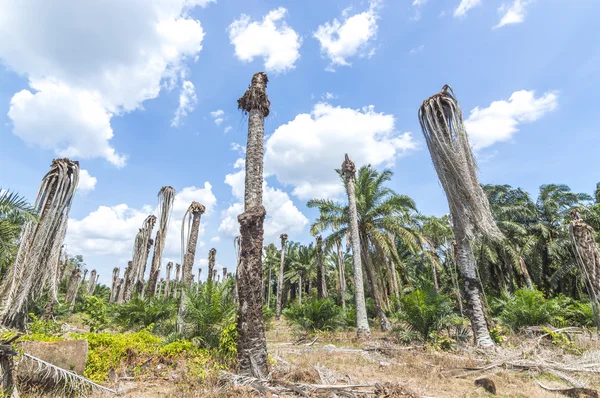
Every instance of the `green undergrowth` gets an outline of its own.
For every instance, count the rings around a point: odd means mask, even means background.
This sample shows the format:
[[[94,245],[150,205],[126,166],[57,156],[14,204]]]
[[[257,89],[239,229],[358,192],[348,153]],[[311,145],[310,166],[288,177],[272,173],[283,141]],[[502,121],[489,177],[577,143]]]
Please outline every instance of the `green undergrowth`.
[[[33,322],[30,327],[30,333],[22,336],[20,340],[51,342],[69,340],[88,340],[88,354],[84,376],[96,382],[101,383],[107,381],[110,369],[114,369],[119,374],[126,372],[131,376],[143,376],[147,373],[157,373],[159,363],[163,373],[174,367],[185,366],[186,377],[201,381],[218,370],[227,369],[230,362],[228,357],[223,357],[219,351],[202,348],[196,343],[188,340],[178,339],[166,339],[151,332],[153,325],[136,332],[115,333],[111,332],[95,333],[91,332],[79,333],[62,333],[59,324],[49,321],[43,321],[33,317]]]

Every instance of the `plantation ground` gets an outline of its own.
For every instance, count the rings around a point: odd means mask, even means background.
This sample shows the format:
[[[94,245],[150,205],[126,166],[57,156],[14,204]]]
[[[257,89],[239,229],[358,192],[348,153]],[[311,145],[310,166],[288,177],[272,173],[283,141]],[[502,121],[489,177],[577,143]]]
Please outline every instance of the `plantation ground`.
[[[558,388],[572,387],[564,379],[582,382],[589,388],[596,390],[600,387],[600,374],[592,372],[600,359],[600,343],[597,336],[587,333],[571,334],[573,342],[555,336],[553,343],[550,336],[542,337],[544,333],[508,337],[501,348],[493,350],[479,350],[469,346],[457,347],[448,352],[428,347],[400,345],[390,340],[389,335],[374,333],[373,338],[366,342],[356,341],[350,332],[320,334],[315,342],[312,337],[297,344],[298,337],[283,321],[275,324],[268,332],[269,353],[273,361],[273,377],[288,382],[324,384],[350,384],[395,383],[402,385],[406,391],[412,391],[413,395],[379,395],[405,397],[483,397],[492,396],[473,383],[477,377],[486,376],[494,382],[499,397],[558,397],[557,393],[544,390],[538,385],[537,380],[547,387]],[[177,370],[177,366],[165,376],[135,380],[122,380],[113,385],[128,397],[244,397],[259,396],[247,387],[234,387],[210,376],[204,383],[199,383]],[[580,372],[557,371],[552,368],[582,369]]]

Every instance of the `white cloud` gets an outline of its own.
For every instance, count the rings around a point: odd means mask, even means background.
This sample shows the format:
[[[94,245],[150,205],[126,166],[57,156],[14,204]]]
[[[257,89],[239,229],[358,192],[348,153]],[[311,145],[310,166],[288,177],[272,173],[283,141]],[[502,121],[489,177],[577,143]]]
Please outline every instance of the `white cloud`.
[[[70,253],[81,254],[85,257],[90,256],[116,256],[126,261],[131,257],[136,234],[147,216],[151,214],[158,214],[157,208],[147,205],[137,209],[124,204],[113,206],[100,206],[82,219],[69,218],[66,241]],[[206,212],[202,218],[200,226],[199,237],[205,236],[205,217],[210,217],[217,202],[210,183],[206,182],[202,188],[188,187],[176,194],[165,247],[165,257],[169,256],[178,259],[180,255],[181,225],[183,215],[192,201],[197,201],[206,206]],[[199,242],[200,247],[204,244]]]
[[[295,63],[300,56],[299,49],[302,43],[301,37],[283,20],[288,12],[285,8],[281,7],[270,11],[260,22],[252,21],[250,17],[243,14],[228,27],[230,41],[235,47],[235,54],[238,59],[245,62],[251,62],[256,57],[263,57],[265,69],[269,71],[283,73],[295,68]]]
[[[455,10],[454,13],[454,17],[461,17],[466,15],[469,10],[477,6],[481,5],[481,0],[461,0],[460,4],[458,6]]]
[[[172,121],[171,126],[179,126],[181,118],[186,116],[193,111],[197,102],[197,97],[195,92],[195,88],[192,82],[187,80],[183,82],[180,94],[179,100],[179,104],[178,108],[175,113],[174,119]]]
[[[504,27],[505,25],[521,23],[525,21],[526,7],[532,2],[529,0],[514,0],[513,4],[509,7],[503,5],[499,8],[499,12],[503,14],[503,15],[499,23],[494,28]]]
[[[413,48],[409,51],[409,55],[412,55],[423,51],[425,46],[423,44],[415,48]]]
[[[414,0],[413,2],[413,6],[417,6],[416,7],[424,5],[427,1],[428,0]]]
[[[275,175],[282,184],[294,186],[293,194],[301,199],[322,198],[336,196],[343,192],[343,187],[338,176],[334,170],[340,167],[346,152],[358,166],[369,164],[376,166],[393,164],[396,158],[408,151],[417,149],[411,133],[398,133],[395,128],[395,120],[393,115],[375,112],[374,106],[367,106],[360,110],[332,106],[327,103],[317,103],[310,114],[299,114],[292,121],[278,127],[266,142],[265,167],[266,172]]]
[[[232,126],[226,126],[224,129],[224,133],[226,134],[232,130]]]
[[[291,234],[300,233],[308,223],[308,220],[294,204],[286,192],[269,186],[265,180],[263,183],[263,204],[266,210],[267,214],[264,225],[264,234],[265,244],[272,243],[276,243],[280,234],[285,233]],[[235,163],[234,168],[239,170],[231,174],[226,175],[225,183],[231,186],[233,197],[238,200],[221,213],[221,224],[218,229],[219,233],[232,237],[239,235],[239,224],[237,218],[239,214],[243,213],[244,183],[245,178],[244,159],[239,158]]]
[[[219,243],[221,239],[220,236],[215,236],[210,239],[211,244],[212,243]]]
[[[217,110],[210,113],[210,114],[213,119],[214,123],[218,126],[221,125],[226,118],[225,112],[223,110],[219,109]]]
[[[372,48],[371,51],[365,51],[370,41],[375,38],[378,29],[377,22],[378,17],[377,10],[378,1],[371,0],[369,9],[361,13],[348,17],[348,8],[342,13],[343,21],[341,22],[336,18],[332,21],[319,26],[313,36],[320,42],[321,53],[330,59],[330,64],[327,68],[328,71],[334,71],[336,66],[350,66],[351,64],[348,59],[357,55],[369,57],[374,53]]]
[[[6,66],[29,80],[29,88],[21,91],[13,96],[8,114],[13,124],[13,133],[29,144],[52,150],[59,156],[82,158],[101,157],[118,166],[124,166],[126,158],[112,147],[110,141],[113,135],[110,118],[141,108],[143,101],[157,97],[163,87],[173,87],[184,73],[187,59],[195,59],[202,48],[204,32],[199,22],[189,16],[188,11],[195,6],[205,6],[212,1],[202,0],[145,0],[90,2],[71,0],[47,2],[0,0],[0,29],[0,58]]]
[[[521,90],[513,93],[508,100],[493,101],[488,108],[474,108],[465,122],[465,126],[470,138],[471,145],[477,150],[488,147],[496,143],[510,140],[519,129],[519,125],[523,123],[534,122],[546,114],[556,109],[558,105],[558,94],[554,92],[548,92],[536,99],[534,91]]]
[[[81,168],[79,176],[79,182],[77,192],[80,193],[85,194],[94,190],[97,182],[97,178],[90,175],[88,171]]]
[[[329,100],[336,99],[339,97],[333,93],[327,92],[325,94],[321,96],[322,100],[326,101]]]

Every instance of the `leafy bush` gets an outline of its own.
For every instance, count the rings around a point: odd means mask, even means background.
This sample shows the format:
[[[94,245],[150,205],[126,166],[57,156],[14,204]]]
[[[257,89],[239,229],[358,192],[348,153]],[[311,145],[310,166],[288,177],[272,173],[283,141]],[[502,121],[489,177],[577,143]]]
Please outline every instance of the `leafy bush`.
[[[84,296],[83,312],[88,316],[84,320],[84,324],[90,327],[90,332],[96,332],[101,330],[106,327],[108,322],[107,317],[107,307],[104,300],[96,296]]]
[[[285,317],[289,319],[295,326],[307,331],[323,331],[334,330],[343,326],[346,322],[341,307],[336,304],[330,297],[326,299],[313,299],[305,301],[302,305],[295,303],[283,311]]]
[[[451,300],[447,297],[437,293],[432,289],[423,290],[419,289],[400,298],[400,306],[401,310],[398,314],[398,319],[407,325],[407,329],[418,334],[419,338],[424,341],[428,340],[433,336],[432,333],[437,332],[442,329],[453,325],[457,319],[461,319],[454,312]]]
[[[536,290],[522,289],[513,294],[504,291],[499,298],[492,300],[492,308],[495,314],[502,323],[515,331],[528,326],[550,325],[558,327],[571,326],[591,326],[594,322],[592,307],[589,303],[583,303],[568,297],[561,295],[549,300],[545,298],[542,292]]]
[[[184,293],[184,309],[182,315],[183,327],[181,332],[184,337],[193,341],[203,348],[216,349],[226,357],[235,356],[235,349],[237,338],[235,332],[236,328],[235,307],[228,284],[216,284],[208,282],[201,285],[197,293],[193,290],[189,290]]]
[[[168,299],[164,297],[159,298],[155,296],[142,298],[136,294],[129,302],[121,304],[116,304],[111,307],[112,317],[115,323],[127,329],[140,330],[148,327],[154,324],[154,332],[166,335],[173,331],[175,327],[175,319],[178,307],[175,299]]]

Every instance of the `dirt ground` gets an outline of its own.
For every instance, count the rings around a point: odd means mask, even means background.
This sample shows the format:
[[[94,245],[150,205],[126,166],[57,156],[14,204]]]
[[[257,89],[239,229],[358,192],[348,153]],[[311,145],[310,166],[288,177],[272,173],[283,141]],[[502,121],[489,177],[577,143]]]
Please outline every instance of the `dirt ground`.
[[[492,381],[499,397],[555,397],[563,395],[543,389],[538,382],[549,388],[568,388],[576,386],[596,390],[600,389],[600,343],[597,336],[588,333],[568,334],[574,341],[570,344],[557,344],[541,333],[512,337],[500,347],[489,350],[476,349],[472,346],[456,347],[449,351],[442,351],[420,346],[407,346],[395,343],[386,334],[374,333],[369,341],[357,341],[351,332],[324,334],[298,342],[298,335],[282,322],[273,326],[268,332],[268,347],[272,365],[272,378],[290,383],[329,385],[352,384],[372,386],[354,388],[354,391],[363,391],[371,393],[357,396],[401,397],[486,397],[495,396],[475,384],[476,378],[485,377]],[[175,379],[171,380],[123,380],[114,385],[125,397],[255,397],[260,395],[249,387],[234,387],[229,383],[217,382],[197,384]],[[341,397],[350,395],[310,392],[306,396]],[[285,393],[267,392],[266,396],[292,396]],[[375,383],[396,389],[374,388]]]

